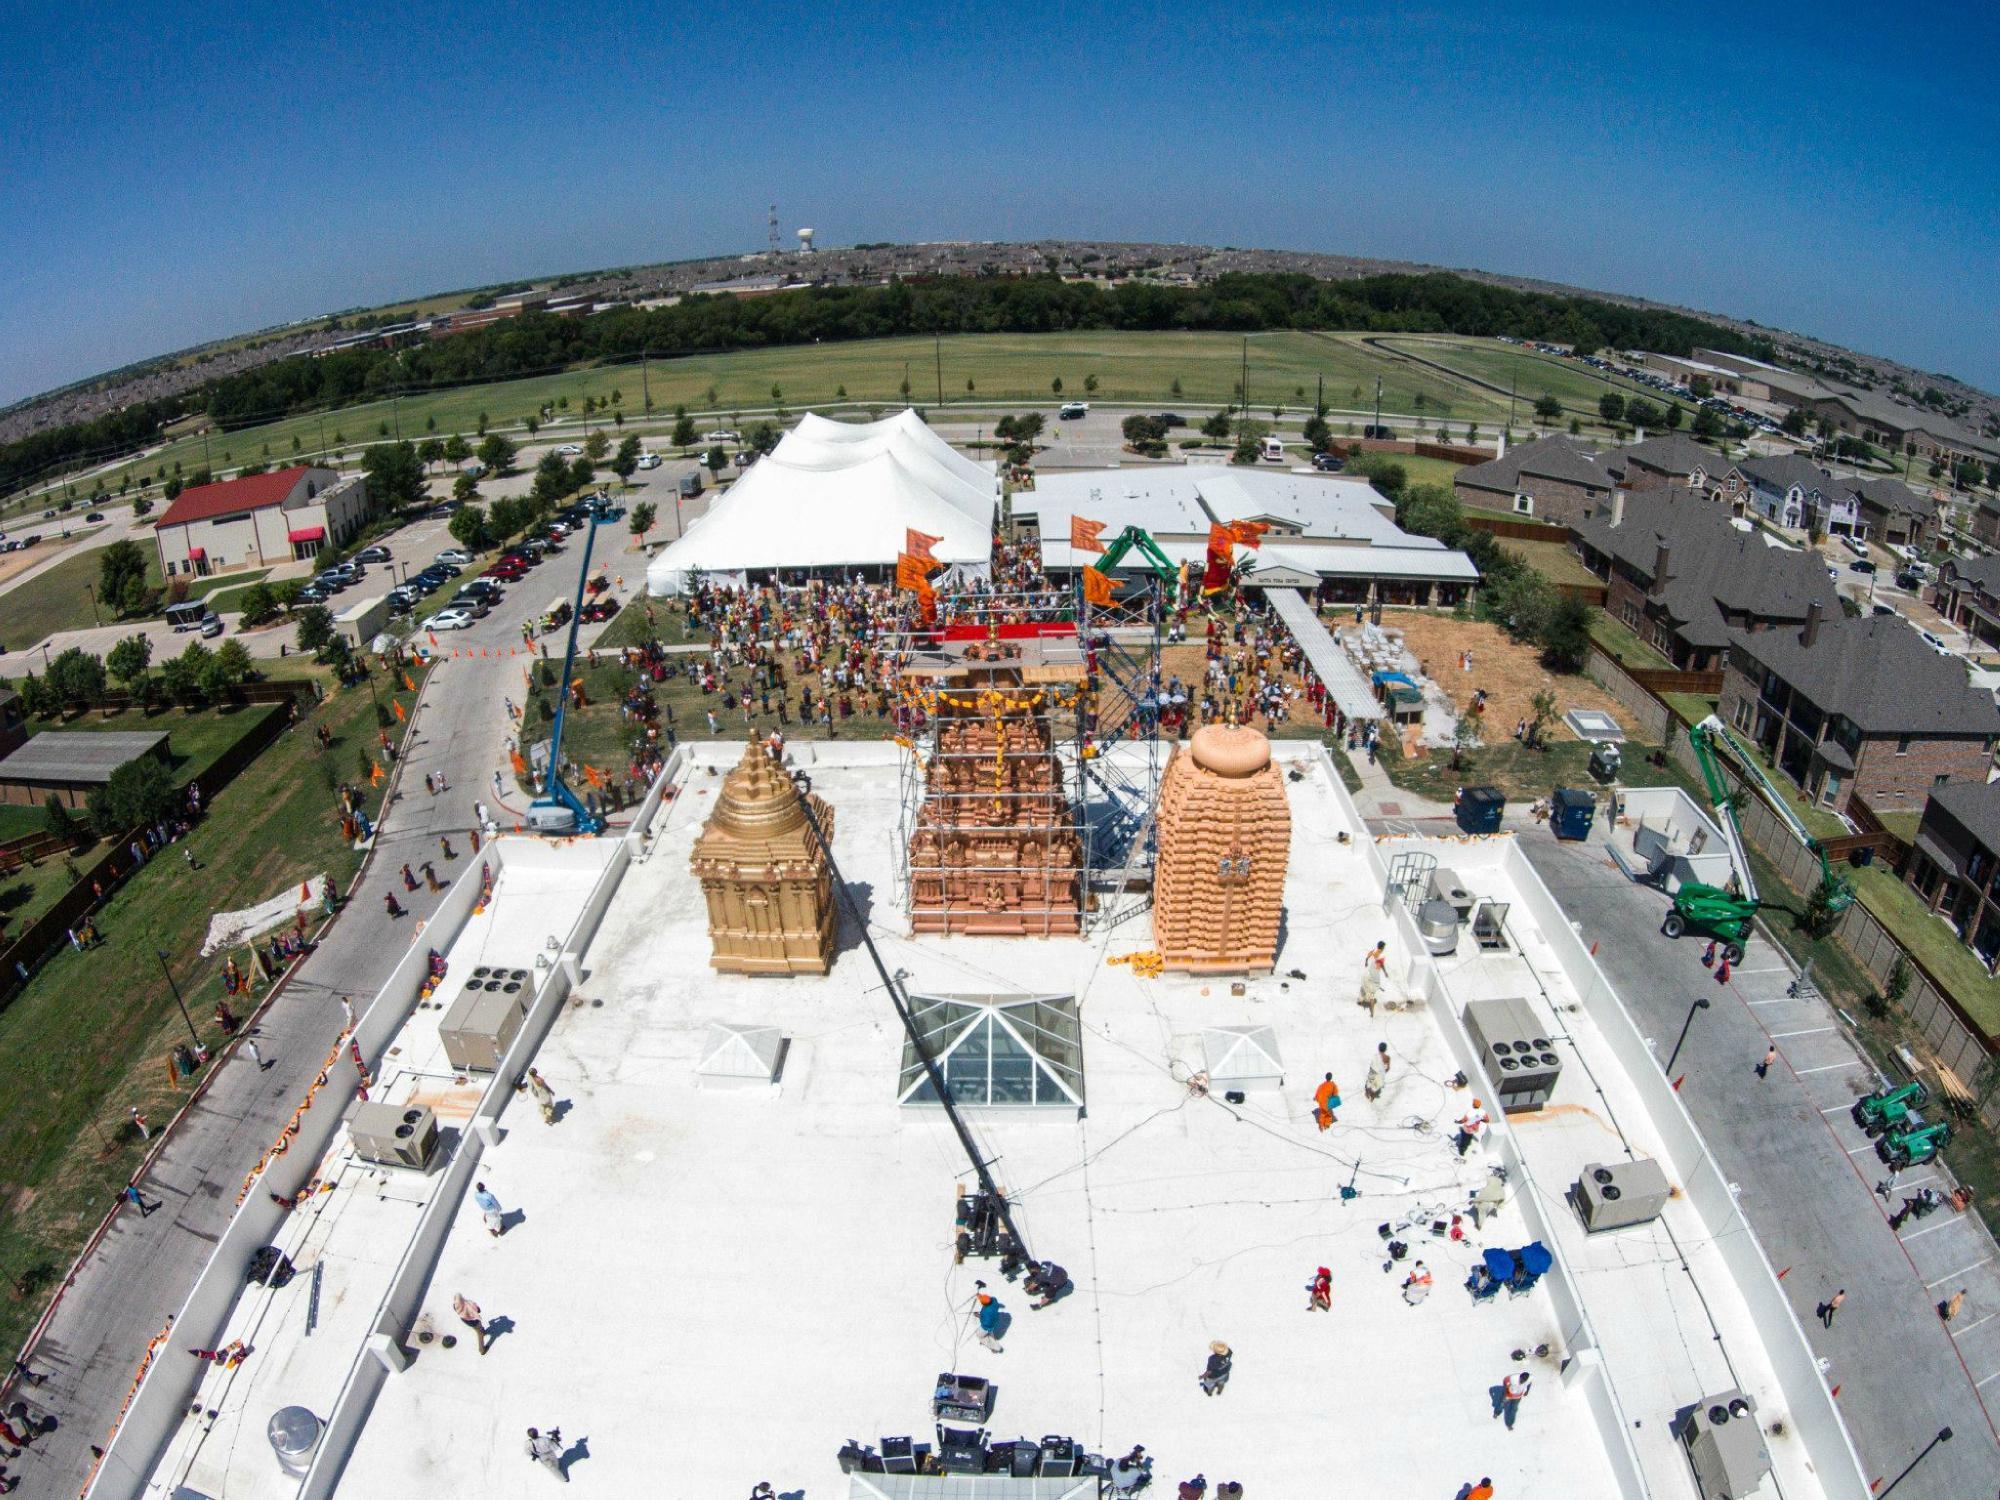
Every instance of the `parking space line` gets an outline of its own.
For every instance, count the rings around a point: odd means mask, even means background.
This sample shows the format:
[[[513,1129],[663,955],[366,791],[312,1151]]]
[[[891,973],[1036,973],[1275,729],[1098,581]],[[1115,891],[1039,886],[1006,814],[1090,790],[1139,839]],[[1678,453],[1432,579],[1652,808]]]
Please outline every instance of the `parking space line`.
[[[1853,1100],[1821,1109],[1820,1114],[1825,1115],[1848,1112],[1853,1109]]]
[[[1794,1071],[1799,1076],[1856,1067],[1861,1065],[1859,1059],[1852,1059],[1845,1062]]]
[[[1874,1142],[1865,1142],[1863,1145],[1849,1150],[1847,1154],[1851,1157],[1870,1151],[1874,1146]]]
[[[1793,972],[1788,967],[1782,966],[1751,968],[1740,968],[1733,970],[1736,975],[1755,975]]]
[[[1762,1000],[1753,1000],[1745,1002],[1749,1007],[1760,1007],[1778,1005],[1794,1005],[1804,1003],[1793,997],[1781,997],[1781,998]]]
[[[2000,1379],[2000,1370],[1998,1370],[1976,1382],[1975,1389],[1983,1388],[1984,1385],[1999,1377]]]
[[[1993,1256],[1989,1255],[1954,1272],[1926,1283],[1926,1289],[1931,1289],[1955,1279],[1992,1261]]]
[[[1944,1227],[1950,1227],[1953,1223],[1962,1222],[1957,1217],[1944,1221],[1937,1225],[1929,1226],[1902,1236],[1905,1242]]]
[[[1954,1331],[1953,1338],[1961,1338],[1987,1323],[1993,1321],[1998,1314],[1990,1314],[1972,1323]]]
[[[1833,1026],[1825,1026],[1781,1033],[1772,1033],[1773,1039],[1779,1039],[1825,1033],[1835,1030]]]

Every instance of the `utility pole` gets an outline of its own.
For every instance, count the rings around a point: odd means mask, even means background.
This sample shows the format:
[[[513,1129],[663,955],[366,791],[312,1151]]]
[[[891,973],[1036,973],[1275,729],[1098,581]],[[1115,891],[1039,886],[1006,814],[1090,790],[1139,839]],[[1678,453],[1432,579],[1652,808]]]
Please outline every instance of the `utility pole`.
[[[642,388],[644,409],[648,414],[652,409],[650,395],[647,353],[642,346]]]
[[[1247,379],[1247,362],[1248,340],[1247,334],[1242,340],[1242,359],[1239,391],[1242,401],[1242,419],[1246,431],[1248,426],[1250,406]]]
[[[936,365],[937,398],[940,408],[944,403],[944,398],[942,392],[941,364],[941,333],[934,333],[934,357]]]
[[[178,987],[168,966],[168,956],[165,950],[156,950],[156,956],[185,1022],[195,1043],[199,1045],[199,1036],[189,1015]]]
[[[1315,405],[1315,415],[1323,419],[1326,409],[1324,398],[1324,373],[1320,372],[1317,382],[1317,391]]]
[[[392,396],[392,416],[396,441],[401,442],[400,425],[400,391]]]
[[[1382,377],[1378,375],[1376,385],[1374,426],[1379,436],[1381,426]]]
[[[1507,430],[1510,437],[1515,417],[1518,380],[1517,374],[1510,379],[1510,397],[1509,414],[1507,422]]]

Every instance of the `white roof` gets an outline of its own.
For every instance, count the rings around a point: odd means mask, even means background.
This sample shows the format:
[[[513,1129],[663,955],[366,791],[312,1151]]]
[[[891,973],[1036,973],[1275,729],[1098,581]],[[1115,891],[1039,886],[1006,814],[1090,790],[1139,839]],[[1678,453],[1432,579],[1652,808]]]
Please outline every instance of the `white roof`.
[[[937,434],[912,409],[906,409],[879,421],[862,424],[839,422],[809,412],[781,443],[776,455],[799,467],[834,466],[856,462],[877,452],[893,452],[916,473],[930,481],[983,524],[990,524],[999,489],[995,468],[961,454]]]
[[[775,1079],[784,1049],[784,1035],[778,1027],[716,1022],[709,1027],[696,1072],[704,1078],[770,1082]]]

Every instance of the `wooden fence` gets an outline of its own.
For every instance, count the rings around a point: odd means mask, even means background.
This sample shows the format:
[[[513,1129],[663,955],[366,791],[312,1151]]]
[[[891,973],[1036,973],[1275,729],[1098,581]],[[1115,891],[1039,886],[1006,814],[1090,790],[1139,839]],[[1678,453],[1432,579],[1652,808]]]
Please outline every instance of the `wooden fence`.
[[[1338,438],[1335,446],[1350,452],[1356,448],[1368,453],[1398,454],[1436,459],[1466,465],[1490,462],[1496,457],[1491,449],[1481,446],[1466,446],[1407,439],[1365,439],[1353,440]]]
[[[1499,538],[1523,541],[1553,543],[1567,547],[1569,540],[1568,528],[1543,523],[1467,511],[1463,518],[1468,527],[1486,532]]]
[[[1621,668],[1647,691],[1659,696],[1671,693],[1707,696],[1721,694],[1724,682],[1724,672],[1720,669],[1704,671],[1634,668],[1620,663]]]
[[[36,832],[0,844],[0,875],[8,874],[25,866],[33,865],[53,855],[70,851],[75,847],[72,842],[45,832]]]

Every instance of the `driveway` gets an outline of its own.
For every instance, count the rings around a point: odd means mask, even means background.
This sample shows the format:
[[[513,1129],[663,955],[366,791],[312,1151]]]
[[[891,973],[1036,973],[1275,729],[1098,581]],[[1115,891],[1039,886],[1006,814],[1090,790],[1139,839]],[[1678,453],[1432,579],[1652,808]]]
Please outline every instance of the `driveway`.
[[[1696,1016],[1672,1071],[1771,1262],[1784,1273],[1798,1317],[1824,1361],[1868,1476],[1887,1484],[1944,1425],[1954,1433],[1898,1491],[1899,1500],[1966,1500],[2000,1488],[2000,1445],[1986,1401],[2000,1394],[2000,1259],[1982,1220],[1945,1209],[1892,1231],[1887,1215],[1903,1195],[1926,1183],[1945,1189],[1937,1168],[1905,1172],[1886,1203],[1873,1188],[1888,1175],[1850,1113],[1853,1102],[1880,1082],[1836,1008],[1820,998],[1787,995],[1795,973],[1783,952],[1760,933],[1725,986],[1698,962],[1703,944],[1660,935],[1667,897],[1627,881],[1612,864],[1601,835],[1585,843],[1557,842],[1543,826],[1519,832],[1525,854],[1580,930],[1664,1063],[1698,996],[1711,1003]],[[1969,1290],[1964,1308],[1952,1326],[1942,1324],[1934,1304],[1962,1286]],[[1820,1301],[1842,1287],[1850,1294],[1830,1330],[1814,1319]],[[1754,1067],[1774,1044],[1780,1060],[1761,1080]]]

